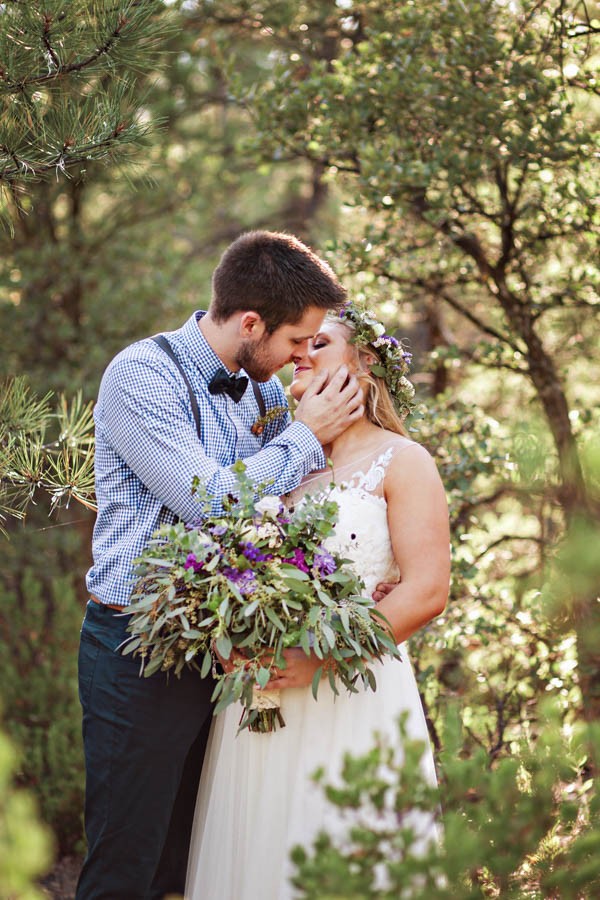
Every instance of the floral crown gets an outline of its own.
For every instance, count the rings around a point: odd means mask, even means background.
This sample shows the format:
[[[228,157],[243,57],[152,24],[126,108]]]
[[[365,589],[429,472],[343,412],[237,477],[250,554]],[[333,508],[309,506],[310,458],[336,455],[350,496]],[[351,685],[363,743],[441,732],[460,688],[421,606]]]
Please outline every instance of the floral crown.
[[[346,303],[339,312],[339,320],[351,327],[353,332],[351,342],[360,345],[367,345],[376,357],[376,362],[369,366],[372,374],[384,380],[394,403],[397,412],[403,418],[410,413],[414,406],[415,389],[407,377],[412,355],[403,349],[402,344],[393,336],[386,334],[385,326],[371,315],[366,310],[351,303]]]

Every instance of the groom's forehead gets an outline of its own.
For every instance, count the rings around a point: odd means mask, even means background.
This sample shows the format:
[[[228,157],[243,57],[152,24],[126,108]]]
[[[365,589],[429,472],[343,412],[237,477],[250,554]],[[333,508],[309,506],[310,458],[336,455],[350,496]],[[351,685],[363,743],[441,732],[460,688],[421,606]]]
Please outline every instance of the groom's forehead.
[[[276,329],[275,334],[281,334],[281,336],[291,338],[298,341],[304,341],[312,338],[322,325],[324,317],[324,310],[318,309],[307,311],[301,319],[295,323],[289,323],[281,325],[279,329]]]

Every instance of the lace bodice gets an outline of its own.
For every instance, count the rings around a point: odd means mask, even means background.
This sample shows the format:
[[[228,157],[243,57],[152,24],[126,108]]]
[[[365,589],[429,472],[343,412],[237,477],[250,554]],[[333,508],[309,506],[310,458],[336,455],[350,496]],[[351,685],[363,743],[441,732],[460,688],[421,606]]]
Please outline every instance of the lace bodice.
[[[412,445],[411,441],[401,439],[395,441],[375,456],[371,455],[364,461],[362,467],[352,471],[346,479],[343,470],[327,480],[331,483],[333,479],[334,487],[327,491],[327,495],[339,504],[339,515],[334,534],[326,540],[327,549],[339,553],[351,561],[352,568],[364,581],[368,593],[372,593],[378,583],[384,581],[393,582],[398,580],[399,572],[393,554],[387,518],[387,505],[383,490],[383,483],[388,465],[395,454]],[[315,478],[303,485],[305,493],[318,483],[319,478]],[[325,477],[320,476],[321,488]]]

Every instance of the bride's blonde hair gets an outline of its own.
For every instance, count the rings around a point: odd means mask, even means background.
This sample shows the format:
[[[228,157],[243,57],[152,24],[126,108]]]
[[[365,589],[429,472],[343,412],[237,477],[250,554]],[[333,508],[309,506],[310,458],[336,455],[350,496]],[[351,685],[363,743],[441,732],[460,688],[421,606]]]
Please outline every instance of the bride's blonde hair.
[[[354,352],[359,371],[361,383],[365,391],[365,414],[370,422],[380,427],[407,437],[408,433],[403,420],[398,413],[387,385],[383,377],[376,376],[370,371],[369,359],[374,360],[377,356],[369,344],[350,340],[354,330],[350,324],[334,316],[328,316],[328,320],[343,329],[346,335],[349,346]]]

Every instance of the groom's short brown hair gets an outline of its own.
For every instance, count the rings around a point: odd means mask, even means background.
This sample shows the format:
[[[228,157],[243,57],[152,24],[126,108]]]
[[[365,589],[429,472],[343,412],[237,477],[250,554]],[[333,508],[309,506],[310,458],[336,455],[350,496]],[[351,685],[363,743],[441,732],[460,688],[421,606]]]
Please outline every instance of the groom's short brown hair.
[[[215,321],[223,321],[240,311],[252,310],[258,313],[271,333],[284,324],[294,324],[300,320],[307,308],[316,306],[328,310],[338,310],[346,299],[346,291],[339,282],[332,269],[308,247],[293,235],[282,233],[256,230],[243,234],[226,249],[213,275],[211,311]]]

